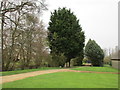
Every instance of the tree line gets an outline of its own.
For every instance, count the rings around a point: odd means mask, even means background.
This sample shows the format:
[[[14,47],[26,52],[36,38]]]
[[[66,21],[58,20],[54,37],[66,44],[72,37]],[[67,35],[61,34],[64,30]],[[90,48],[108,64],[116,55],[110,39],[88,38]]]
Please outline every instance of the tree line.
[[[82,61],[84,57],[85,56],[91,60],[93,64],[94,65],[98,66],[102,66],[103,62],[104,54],[102,50],[98,44],[93,40],[89,40],[85,48],[85,36],[79,21],[75,15],[74,14],[69,8],[69,10],[65,8],[60,8],[52,13],[51,14],[48,30],[46,30],[44,24],[41,20],[40,16],[44,10],[47,10],[47,6],[44,0],[25,0],[13,1],[11,0],[7,1],[2,0],[1,3],[0,9],[1,17],[0,15],[1,21],[1,39],[2,59],[2,69],[3,71],[7,71],[19,69],[25,69],[38,68],[43,66],[54,67],[60,67],[58,66],[65,67],[63,66],[70,67],[71,61],[72,61],[74,66],[78,66],[82,65]]]
[[[44,0],[41,0],[40,2],[36,0],[35,1],[31,0],[17,0],[11,1],[13,0],[5,1],[3,0],[1,3],[1,28],[2,34],[1,32],[2,48],[2,69],[3,71],[14,70],[17,68],[22,69],[31,68],[35,67],[35,68],[39,67],[47,54],[46,48],[45,45],[45,41],[46,33],[44,25],[42,21],[41,22],[39,17],[42,12],[42,11],[47,9],[46,5],[44,2]]]

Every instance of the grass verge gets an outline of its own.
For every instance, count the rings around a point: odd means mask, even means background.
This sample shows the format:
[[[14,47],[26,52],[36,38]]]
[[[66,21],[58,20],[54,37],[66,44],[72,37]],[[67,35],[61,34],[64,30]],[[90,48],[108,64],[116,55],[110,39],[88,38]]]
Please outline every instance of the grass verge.
[[[101,74],[91,73],[87,73],[71,72],[56,72],[58,73],[53,73],[41,75],[33,77],[26,78],[21,80],[18,80],[16,81],[3,84],[3,88],[118,88],[118,75],[116,74]]]
[[[114,68],[110,67],[80,67],[76,68],[72,68],[72,70],[87,71],[91,71],[102,72],[118,72],[118,70]]]

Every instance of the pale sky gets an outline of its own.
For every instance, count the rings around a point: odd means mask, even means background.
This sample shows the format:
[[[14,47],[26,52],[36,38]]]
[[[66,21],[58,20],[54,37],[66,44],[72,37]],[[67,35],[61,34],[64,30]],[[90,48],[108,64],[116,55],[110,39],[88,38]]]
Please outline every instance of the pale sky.
[[[46,0],[46,2],[48,5],[48,11],[44,11],[43,14],[42,19],[46,26],[47,28],[48,24],[49,20],[50,22],[50,18],[51,12],[52,12],[60,7],[66,7],[68,9],[70,8],[73,13],[74,11],[74,13],[80,21],[81,22],[79,22],[82,28],[85,33],[86,38],[85,42],[86,44],[89,39],[90,38],[96,41],[103,49],[106,48],[113,48],[118,45],[118,1],[120,0]]]

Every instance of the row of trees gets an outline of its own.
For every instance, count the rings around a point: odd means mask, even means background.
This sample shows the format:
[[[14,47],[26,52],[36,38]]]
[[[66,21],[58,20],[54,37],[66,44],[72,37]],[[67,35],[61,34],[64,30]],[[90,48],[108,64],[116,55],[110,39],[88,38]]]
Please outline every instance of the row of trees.
[[[2,51],[2,70],[5,71],[19,69],[33,68],[37,68],[43,66],[59,67],[58,66],[64,67],[65,65],[70,67],[70,65],[72,61],[74,66],[80,66],[85,55],[91,60],[92,60],[93,65],[97,65],[102,66],[102,60],[104,56],[103,53],[102,49],[98,46],[96,42],[90,39],[84,50],[85,37],[84,32],[82,29],[81,25],[79,25],[79,21],[75,15],[74,14],[69,8],[69,10],[65,8],[60,8],[52,13],[51,16],[49,24],[48,31],[47,30],[46,31],[43,23],[40,19],[40,16],[43,10],[47,10],[46,3],[45,5],[44,0],[20,0],[16,1],[12,0],[6,0],[1,2],[0,10],[1,16],[0,15],[1,21],[1,32],[2,30],[1,37],[1,41],[2,41],[1,45]],[[50,49],[46,49],[48,48],[48,45]],[[50,55],[49,53],[50,50]]]
[[[45,55],[47,55],[47,52],[45,46],[45,40],[46,34],[44,26],[42,21],[40,21],[39,15],[41,14],[43,10],[46,10],[46,5],[43,0],[39,1],[35,0],[14,0],[3,0],[1,3],[1,28],[2,34],[1,32],[2,46],[2,70],[4,71],[13,70],[17,68],[25,69],[26,68],[31,68],[35,67],[35,68],[39,67],[44,59]]]

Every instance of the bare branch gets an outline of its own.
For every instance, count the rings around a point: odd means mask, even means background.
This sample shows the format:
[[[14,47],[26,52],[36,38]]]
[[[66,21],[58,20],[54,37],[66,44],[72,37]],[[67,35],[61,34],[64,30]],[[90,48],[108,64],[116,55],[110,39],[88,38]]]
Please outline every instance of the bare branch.
[[[16,5],[16,6],[12,8],[7,8],[6,10],[6,8],[2,10],[1,9],[2,13],[13,12],[22,8],[26,5],[29,6],[33,6],[33,4],[29,2],[24,2],[26,3],[21,3],[21,5]]]

